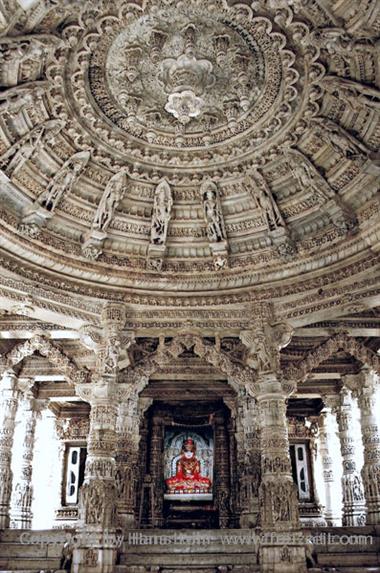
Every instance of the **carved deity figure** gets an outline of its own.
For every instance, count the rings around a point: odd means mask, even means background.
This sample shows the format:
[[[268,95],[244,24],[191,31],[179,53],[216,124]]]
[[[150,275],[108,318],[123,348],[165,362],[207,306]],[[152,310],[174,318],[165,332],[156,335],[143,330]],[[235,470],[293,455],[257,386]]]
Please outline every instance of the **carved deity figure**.
[[[298,184],[299,188],[303,190],[310,188],[316,196],[320,198],[323,203],[327,199],[334,196],[335,194],[329,184],[319,172],[315,166],[311,164],[307,157],[302,153],[297,150],[294,150],[286,154],[287,162],[293,177]]]
[[[126,180],[126,174],[123,170],[111,178],[106,187],[96,212],[92,228],[102,231],[106,231],[111,223],[114,213],[121,201],[125,192]]]
[[[163,180],[157,187],[155,191],[154,200],[151,228],[151,243],[159,245],[165,244],[170,220],[173,203],[172,195],[170,186],[167,181]]]
[[[375,87],[352,80],[336,76],[329,75],[324,77],[322,81],[322,85],[325,90],[332,95],[341,99],[346,102],[349,107],[354,111],[357,107],[358,103],[375,110],[380,110],[380,91]]]
[[[43,207],[49,211],[54,211],[61,200],[64,194],[70,192],[75,182],[87,163],[89,158],[89,152],[81,152],[72,156],[60,169],[48,185],[47,189],[38,197],[38,203]]]
[[[337,153],[342,154],[347,158],[352,160],[363,154],[368,155],[369,151],[365,146],[347,131],[330,119],[323,117],[315,117],[312,121],[317,127],[317,135],[324,141],[330,144]]]
[[[15,143],[8,149],[4,153],[0,158],[0,166],[6,171],[7,175],[11,175],[22,168],[26,161],[30,159],[34,153],[42,144],[53,140],[53,139],[64,125],[62,121],[58,120],[52,120],[44,123],[44,124],[37,126]]]
[[[270,231],[274,230],[280,227],[285,227],[285,222],[274,199],[271,191],[261,172],[256,171],[252,178],[249,174],[246,179],[249,186],[257,207],[261,212],[264,217],[265,223]]]
[[[30,83],[10,88],[0,93],[0,115],[6,112],[16,114],[25,106],[29,106],[37,99],[41,98],[41,97],[45,91],[44,82],[30,82]]]
[[[196,444],[191,438],[187,438],[183,443],[181,450],[181,454],[176,464],[176,474],[166,480],[166,484],[168,493],[180,493],[184,494],[189,493],[208,493],[211,488],[211,481],[209,478],[201,476],[201,470],[200,463],[196,456]]]
[[[203,200],[203,206],[205,218],[207,225],[207,232],[209,241],[213,243],[216,242],[220,242],[226,240],[226,234],[218,193],[218,189],[216,185],[213,181],[209,180],[202,184],[201,189]]]
[[[22,139],[22,143],[13,146],[5,153],[1,159],[1,163],[6,169],[7,174],[10,175],[21,169],[25,162],[31,158],[41,142],[43,136],[44,130],[43,126],[39,126],[38,128],[32,130],[27,136]],[[8,165],[6,160],[10,158]]]

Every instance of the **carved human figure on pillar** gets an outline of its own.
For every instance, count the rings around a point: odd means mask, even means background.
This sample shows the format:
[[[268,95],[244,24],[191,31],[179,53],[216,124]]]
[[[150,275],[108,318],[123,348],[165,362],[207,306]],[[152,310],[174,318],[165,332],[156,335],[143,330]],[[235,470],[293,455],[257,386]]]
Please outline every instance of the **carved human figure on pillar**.
[[[212,180],[208,180],[203,183],[201,187],[201,191],[203,200],[203,206],[205,218],[207,225],[207,230],[208,238],[211,243],[216,242],[220,242],[226,240],[226,234],[223,217],[220,204],[217,185]]]
[[[97,209],[93,223],[92,228],[103,232],[107,231],[116,210],[122,199],[126,189],[127,177],[125,170],[122,170],[111,178],[105,189]]]
[[[151,228],[151,243],[158,245],[164,245],[166,241],[173,203],[171,188],[169,184],[166,180],[162,180],[157,187],[155,191]]]
[[[65,193],[69,193],[81,173],[87,164],[90,157],[90,152],[79,152],[66,161],[48,185],[47,189],[38,197],[38,203],[49,211],[54,211]]]

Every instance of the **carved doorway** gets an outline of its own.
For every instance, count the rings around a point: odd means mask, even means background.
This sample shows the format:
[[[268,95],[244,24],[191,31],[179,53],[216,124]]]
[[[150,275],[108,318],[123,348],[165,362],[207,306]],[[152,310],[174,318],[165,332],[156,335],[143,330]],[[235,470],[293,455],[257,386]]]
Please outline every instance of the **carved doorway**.
[[[187,401],[171,403],[155,401],[146,413],[140,451],[141,465],[144,469],[139,489],[138,504],[138,527],[175,528],[221,528],[234,526],[236,511],[236,447],[230,412],[222,401],[200,402]]]

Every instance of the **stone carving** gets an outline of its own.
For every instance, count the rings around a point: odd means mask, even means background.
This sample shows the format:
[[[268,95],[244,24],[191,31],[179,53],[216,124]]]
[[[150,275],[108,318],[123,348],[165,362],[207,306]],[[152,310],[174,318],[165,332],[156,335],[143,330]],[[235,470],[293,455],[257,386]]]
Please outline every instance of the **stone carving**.
[[[155,191],[154,200],[151,228],[151,242],[155,245],[161,245],[165,244],[166,240],[173,202],[171,190],[170,186],[166,180],[163,180],[157,187]]]
[[[123,169],[111,177],[105,189],[95,214],[91,229],[83,238],[82,251],[85,256],[90,259],[95,260],[102,254],[104,241],[107,237],[107,230],[113,219],[115,212],[119,205],[126,191],[127,179],[126,169]]]
[[[348,58],[350,53],[354,52],[375,53],[379,50],[375,43],[368,39],[362,38],[357,39],[352,37],[344,28],[334,27],[323,28],[318,28],[311,33],[312,42],[319,48],[327,51],[331,55],[339,55]]]
[[[338,333],[330,338],[315,349],[311,351],[299,362],[297,366],[290,366],[284,370],[284,377],[290,380],[303,380],[307,378],[308,374],[322,362],[330,357],[340,349],[344,350],[356,358],[361,362],[374,369],[375,371],[380,372],[380,359],[374,352],[353,338],[344,333]]]
[[[86,151],[87,152],[79,152],[70,157],[59,170],[48,185],[47,189],[37,198],[37,203],[43,207],[49,212],[53,212],[60,202],[64,194],[68,194],[71,190],[76,181],[86,166],[90,158],[90,152]]]
[[[167,180],[162,180],[155,190],[151,225],[150,240],[150,244],[148,248],[148,254],[147,267],[152,270],[161,271],[166,247],[166,242],[173,203],[172,193],[171,188]]]
[[[347,375],[344,379],[345,384],[352,390],[354,395],[357,399],[360,412],[360,420],[364,453],[364,464],[361,471],[367,510],[366,521],[367,525],[379,523],[380,517],[380,427],[375,413],[377,406],[377,392],[379,384],[379,375],[368,368],[364,368],[358,375]],[[356,489],[353,493],[360,497],[360,490],[356,483]]]
[[[33,155],[40,146],[48,142],[52,142],[64,125],[62,121],[58,120],[51,120],[34,128],[28,133],[23,136],[0,156],[0,165],[5,171],[8,176],[13,175],[21,169],[27,160],[31,159]]]
[[[40,35],[34,34],[29,36],[5,37],[0,38],[0,42],[3,60],[3,79],[4,85],[14,86],[21,82],[37,80],[41,74],[41,66],[56,49],[64,45],[63,41],[52,35],[42,34]]]
[[[92,228],[99,231],[107,231],[116,210],[125,192],[127,180],[126,172],[122,170],[111,178],[107,185],[97,209],[93,223]]]
[[[1,382],[0,403],[0,441],[1,445],[0,468],[0,527],[4,529],[10,526],[10,506],[12,490],[12,484],[13,476],[11,468],[12,451],[15,427],[15,420],[18,403],[18,396],[17,379],[13,370],[9,369],[3,373]]]
[[[380,90],[374,87],[352,80],[340,77],[339,76],[327,75],[322,79],[321,84],[325,91],[342,99],[345,101],[352,111],[357,109],[358,104],[362,104],[377,111],[380,111]]]
[[[40,335],[34,335],[31,339],[14,347],[2,360],[1,370],[3,371],[19,363],[26,357],[31,355],[37,351],[43,356],[47,357],[50,362],[60,368],[67,378],[70,383],[76,383],[88,381],[88,371],[80,369],[73,363],[71,359],[67,356],[54,344],[47,339]]]
[[[202,196],[204,215],[207,227],[207,234],[210,246],[214,259],[215,269],[224,268],[227,264],[228,251],[227,242],[227,238],[217,185],[211,180],[207,180],[202,183],[200,191]]]
[[[313,119],[312,124],[316,126],[316,133],[324,141],[333,147],[334,151],[350,160],[354,160],[363,156],[368,156],[370,152],[367,147],[344,129],[333,121],[324,117],[318,117]]]
[[[14,87],[10,88],[0,93],[0,114],[8,113],[9,114],[17,114],[25,107],[29,107],[36,101],[41,99],[46,90],[47,83],[42,81],[35,82],[27,83]]]
[[[274,199],[271,191],[264,177],[261,172],[257,170],[246,175],[246,184],[255,202],[256,207],[258,208],[269,231],[272,231],[280,227],[285,227],[285,222]]]
[[[273,325],[266,324],[262,325],[258,324],[254,329],[250,330],[241,331],[240,338],[244,345],[248,348],[247,361],[248,366],[259,372],[266,372],[271,371],[276,372],[280,369],[279,356],[279,350],[289,344],[293,333],[292,327],[285,323],[278,323]]]

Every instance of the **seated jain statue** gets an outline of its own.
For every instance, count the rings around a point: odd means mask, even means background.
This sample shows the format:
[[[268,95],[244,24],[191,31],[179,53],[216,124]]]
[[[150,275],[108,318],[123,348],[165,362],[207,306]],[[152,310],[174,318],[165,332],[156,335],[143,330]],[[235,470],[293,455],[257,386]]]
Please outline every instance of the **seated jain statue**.
[[[169,495],[179,493],[184,494],[205,493],[209,493],[212,484],[209,478],[201,476],[201,470],[200,463],[196,456],[196,444],[190,437],[183,442],[180,456],[176,463],[176,474],[165,481]]]

